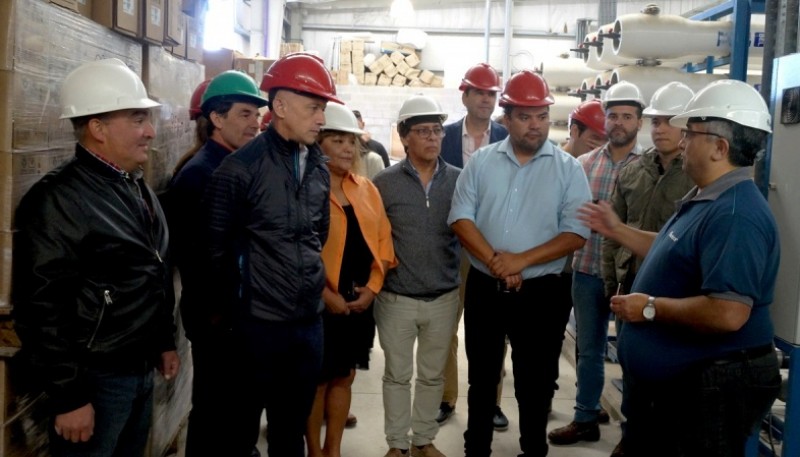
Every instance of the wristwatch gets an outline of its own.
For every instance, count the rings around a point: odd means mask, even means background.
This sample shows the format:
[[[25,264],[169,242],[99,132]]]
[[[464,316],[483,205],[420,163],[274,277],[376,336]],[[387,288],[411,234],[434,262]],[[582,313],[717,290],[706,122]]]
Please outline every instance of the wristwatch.
[[[648,321],[654,321],[656,314],[656,310],[654,302],[655,302],[656,298],[652,296],[649,296],[646,304],[642,311],[643,317]]]

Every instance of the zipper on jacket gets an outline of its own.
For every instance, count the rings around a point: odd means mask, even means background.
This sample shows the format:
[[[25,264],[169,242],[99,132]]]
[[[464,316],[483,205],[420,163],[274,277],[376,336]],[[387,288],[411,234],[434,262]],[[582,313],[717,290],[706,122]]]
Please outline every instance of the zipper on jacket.
[[[112,305],[113,301],[110,295],[110,291],[106,289],[103,293],[103,306],[101,307],[100,314],[97,320],[93,333],[86,346],[86,347],[90,349],[96,337],[103,318],[106,307]]]

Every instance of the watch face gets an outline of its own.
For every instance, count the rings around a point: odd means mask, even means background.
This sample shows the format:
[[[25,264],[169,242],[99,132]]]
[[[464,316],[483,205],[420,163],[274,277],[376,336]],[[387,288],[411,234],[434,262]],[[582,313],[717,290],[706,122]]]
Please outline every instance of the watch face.
[[[648,320],[652,320],[655,316],[655,308],[651,305],[647,305],[643,310],[643,316]]]

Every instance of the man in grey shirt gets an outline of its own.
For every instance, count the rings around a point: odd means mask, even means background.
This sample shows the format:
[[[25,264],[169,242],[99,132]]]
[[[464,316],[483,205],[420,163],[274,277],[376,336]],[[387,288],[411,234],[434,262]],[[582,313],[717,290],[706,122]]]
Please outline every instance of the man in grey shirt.
[[[435,100],[426,96],[413,96],[401,106],[397,129],[407,154],[407,158],[379,173],[373,180],[383,199],[385,208],[392,225],[392,235],[399,266],[387,274],[383,289],[376,299],[374,311],[381,346],[386,357],[383,387],[386,439],[390,448],[385,457],[398,457],[408,455],[415,457],[444,457],[432,444],[439,427],[436,418],[443,389],[443,375],[458,307],[460,248],[458,240],[447,222],[456,181],[460,171],[440,158],[441,143],[444,132],[442,125],[447,116]],[[410,382],[414,367],[414,345],[416,341],[417,374],[412,412]]]

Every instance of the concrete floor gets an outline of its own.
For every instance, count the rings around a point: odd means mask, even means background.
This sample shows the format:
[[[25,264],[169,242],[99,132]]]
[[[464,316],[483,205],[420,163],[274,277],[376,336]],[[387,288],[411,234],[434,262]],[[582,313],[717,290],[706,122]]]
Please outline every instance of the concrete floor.
[[[351,410],[359,419],[355,428],[345,430],[341,455],[347,457],[382,457],[388,449],[383,431],[384,424],[381,379],[384,367],[383,353],[376,338],[369,370],[357,372],[354,384]],[[620,438],[619,415],[618,410],[620,398],[619,392],[610,384],[610,379],[621,377],[618,365],[606,363],[606,387],[602,401],[612,417],[611,424],[601,425],[601,440],[593,443],[581,443],[570,446],[550,446],[549,457],[593,457],[608,456]],[[454,416],[442,426],[434,443],[439,450],[449,457],[463,456],[463,433],[466,427],[467,362],[463,347],[463,327],[459,334],[462,343],[459,349],[459,399]],[[563,426],[572,420],[575,395],[574,340],[568,331],[560,363],[559,389],[556,393],[548,431]],[[501,405],[510,422],[510,428],[504,432],[494,432],[493,457],[516,457],[519,453],[518,414],[514,391],[510,357],[506,357],[507,375],[504,380],[503,395]],[[266,456],[266,443],[262,434],[258,446],[262,456]]]

